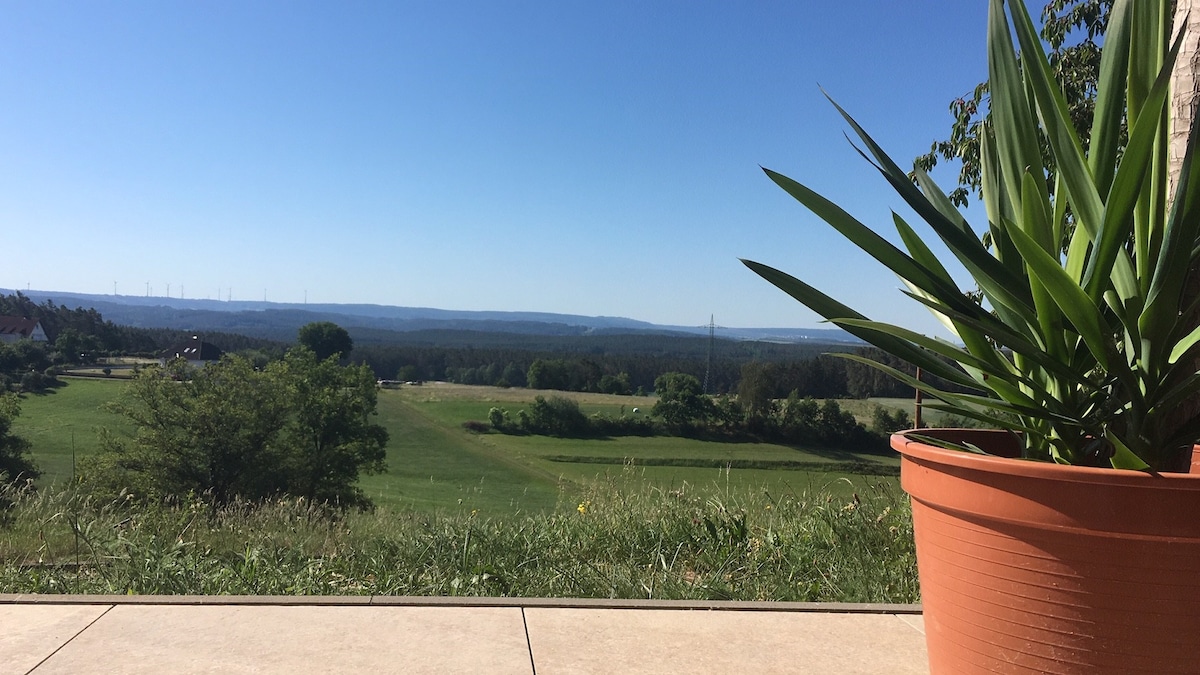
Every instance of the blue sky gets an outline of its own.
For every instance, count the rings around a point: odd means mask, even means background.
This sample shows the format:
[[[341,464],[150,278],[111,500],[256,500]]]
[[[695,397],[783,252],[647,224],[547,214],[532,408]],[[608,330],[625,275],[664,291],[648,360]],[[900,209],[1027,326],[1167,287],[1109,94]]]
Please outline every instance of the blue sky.
[[[949,129],[948,103],[983,78],[986,3],[957,0],[829,2],[239,2],[7,2],[0,20],[0,221],[5,242],[0,287],[126,294],[204,297],[321,302],[360,302],[453,309],[521,310],[621,316],[666,324],[743,326],[814,327],[819,319],[744,268],[737,258],[752,258],[795,274],[873,317],[933,331],[933,319],[897,291],[899,283],[768,181],[757,165],[779,170],[827,195],[864,221],[890,230],[889,210],[902,204],[843,138],[844,126],[817,86],[824,87],[904,165]],[[935,175],[949,185],[953,171]]]

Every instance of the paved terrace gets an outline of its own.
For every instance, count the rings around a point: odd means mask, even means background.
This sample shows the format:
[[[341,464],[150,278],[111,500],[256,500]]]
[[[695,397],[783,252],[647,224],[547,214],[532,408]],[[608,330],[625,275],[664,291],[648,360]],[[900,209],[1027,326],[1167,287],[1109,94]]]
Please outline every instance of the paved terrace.
[[[507,673],[547,675],[563,673],[928,673],[920,606],[793,603],[575,600],[488,598],[0,595],[0,672],[20,674],[161,673]]]

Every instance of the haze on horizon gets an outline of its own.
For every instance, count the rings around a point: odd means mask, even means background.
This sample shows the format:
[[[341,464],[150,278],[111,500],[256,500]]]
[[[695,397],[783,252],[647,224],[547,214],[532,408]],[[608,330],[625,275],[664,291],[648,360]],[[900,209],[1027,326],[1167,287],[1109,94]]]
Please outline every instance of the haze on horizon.
[[[0,53],[0,216],[7,243],[0,287],[85,293],[177,296],[320,303],[365,303],[458,310],[529,311],[630,318],[659,324],[751,326],[816,327],[818,318],[740,265],[739,256],[796,274],[871,317],[935,332],[935,321],[896,290],[899,282],[763,177],[758,165],[774,168],[818,190],[887,235],[900,200],[845,141],[842,124],[818,82],[904,165],[949,129],[948,103],[984,78],[985,4],[940,0],[916,6],[873,0],[865,3],[714,3],[388,2],[27,3],[6,6]],[[948,186],[954,179],[950,169],[934,176]]]

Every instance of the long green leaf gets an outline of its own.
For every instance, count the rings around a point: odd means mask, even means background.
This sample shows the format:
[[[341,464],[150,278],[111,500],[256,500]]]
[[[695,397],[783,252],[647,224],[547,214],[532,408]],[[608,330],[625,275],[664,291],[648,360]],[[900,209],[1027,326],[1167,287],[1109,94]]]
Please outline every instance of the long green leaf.
[[[747,260],[741,260],[747,267],[827,320],[842,319],[869,319],[863,315],[794,277],[771,267]],[[951,382],[970,387],[978,386],[963,374],[911,344],[887,334],[863,328],[849,327],[848,332],[885,351],[921,367]]]
[[[1013,7],[1013,24],[1022,52],[1023,70],[1034,94],[1046,137],[1052,149],[1058,172],[1062,175],[1078,224],[1083,227],[1094,241],[1103,217],[1103,204],[1070,117],[1060,89],[1052,74],[1036,29],[1022,0],[1009,0]],[[1006,23],[1002,35],[999,30],[989,33],[989,64],[996,60],[995,67],[1010,80],[1020,75],[1007,71],[1020,69],[1014,60],[992,58],[992,39],[996,40],[998,50],[1006,44],[1011,51],[1012,46]],[[1040,149],[1035,158],[1027,155],[1028,161],[1019,168],[1023,171],[1029,167],[1042,167]],[[1031,133],[1023,127],[1006,129],[1007,133],[996,132],[998,137],[1008,138],[1015,134]],[[999,14],[1003,20],[1002,0],[992,0],[992,16]],[[1012,185],[1019,185],[1020,177],[1006,175]],[[1019,101],[1025,99],[1022,92],[1007,92]],[[995,106],[998,94],[994,92],[992,100]]]
[[[1024,280],[1015,275],[988,252],[974,235],[967,233],[940,213],[899,167],[849,114],[830,97],[830,101],[860,138],[877,162],[876,167],[888,182],[914,211],[923,218],[971,274],[982,290],[997,302],[1009,307],[1032,322],[1035,314]]]
[[[852,326],[866,328],[889,334],[912,343],[927,350],[953,360],[963,365],[970,366],[986,373],[991,377],[998,377],[1008,380],[1015,385],[1019,383],[1034,387],[1035,383],[1014,369],[1008,361],[1000,359],[999,363],[1006,364],[1008,368],[996,368],[996,362],[986,360],[951,344],[904,328],[880,322],[851,319],[837,319],[832,322],[841,327]]]
[[[980,380],[1000,398],[1010,402],[1021,402],[1026,405],[1036,405],[1040,402],[1060,414],[1062,409],[1060,403],[1038,383],[1017,371],[1009,361],[996,356],[994,350],[987,353],[991,360],[982,358],[941,341],[893,325],[842,319],[833,322],[838,325],[855,325],[878,330],[912,342],[928,350],[954,360],[969,371],[976,380]],[[1028,391],[1022,390],[1023,385]]]
[[[1003,418],[951,404],[931,403],[922,403],[923,407],[933,410],[962,416],[988,424],[991,428],[1006,429],[1028,433],[1039,433],[1039,430],[1009,418]]]
[[[1061,267],[1058,261],[1047,253],[1020,229],[1014,228],[1010,233],[1015,244],[1030,267],[1031,271],[1044,285],[1059,308],[1088,346],[1097,363],[1107,369],[1110,363],[1109,331],[1104,325],[1104,320],[1098,307]]]
[[[1195,247],[1200,236],[1200,171],[1195,170],[1194,164],[1197,159],[1197,145],[1200,141],[1200,115],[1196,115],[1193,119],[1172,207],[1164,228],[1163,240],[1155,266],[1146,305],[1138,324],[1143,336],[1168,336],[1179,315],[1181,305],[1191,300],[1179,296],[1190,268],[1197,260]],[[1151,362],[1157,365],[1168,352],[1166,344],[1154,344],[1155,353],[1146,356]]]
[[[947,303],[967,311],[968,302],[957,287],[947,282],[948,276],[936,274],[914,260],[902,251],[829,200],[794,180],[764,167],[764,172],[779,186],[858,247],[901,277],[908,280]]]
[[[1109,459],[1113,468],[1143,471],[1151,468],[1148,464],[1139,457],[1117,436],[1109,429],[1105,429],[1105,438],[1114,446],[1114,455]]]
[[[979,321],[971,317],[957,314],[950,309],[933,307],[938,311],[943,311],[952,319],[991,337],[998,344],[1011,350],[1064,382],[1069,382],[1074,386],[1092,390],[1100,390],[1100,385],[1092,382],[1085,376],[1090,368],[1073,368],[1062,362],[1051,358],[1046,354],[1044,349],[995,319]],[[930,306],[930,301],[915,294],[905,293],[917,301]]]
[[[931,302],[926,304],[926,307],[934,317],[940,323],[952,334],[961,339],[964,330],[952,320],[944,313],[934,308],[934,305],[941,306],[921,289],[917,288],[906,281],[901,280],[908,288],[908,293],[928,299]]]
[[[1168,358],[1168,361],[1171,365],[1176,363],[1193,349],[1200,340],[1200,326],[1196,326],[1190,333],[1177,343],[1173,347]]]
[[[1036,308],[1038,324],[1043,336],[1043,342],[1053,358],[1060,359],[1067,353],[1070,347],[1063,333],[1063,314],[1056,306],[1043,280],[1035,274],[1030,274],[1030,285]],[[1021,234],[1053,232],[1051,215],[1048,211],[1048,206],[1038,191],[1037,184],[1031,172],[1026,172],[1021,185]],[[1031,234],[1030,238],[1051,255],[1057,255],[1058,243],[1047,240],[1044,235],[1039,241]],[[1012,224],[1005,222],[1005,230],[1010,229]]]
[[[1117,164],[1120,133],[1125,113],[1125,82],[1128,65],[1131,34],[1131,3],[1127,0],[1115,0],[1110,10],[1104,39],[1089,148],[1088,161],[1098,190],[1102,195],[1109,190]]]
[[[1035,407],[1036,403],[1032,401],[1024,405],[1014,403],[997,398],[950,392],[938,389],[905,373],[894,368],[855,354],[841,352],[829,354],[834,357],[855,361],[874,367],[911,386],[952,404],[961,403],[988,408],[1030,418],[1070,424],[1079,422],[1043,407]]]
[[[1125,245],[1133,228],[1133,215],[1145,183],[1149,179],[1156,149],[1165,135],[1160,120],[1161,115],[1146,113],[1163,112],[1169,91],[1171,71],[1165,67],[1150,90],[1141,115],[1132,130],[1119,167],[1116,172],[1105,206],[1105,211],[1093,254],[1085,271],[1084,284],[1089,296],[1098,303],[1114,275],[1113,267]],[[1183,41],[1177,40],[1169,56],[1169,62],[1173,62]]]
[[[943,278],[946,284],[954,286],[958,290],[956,285],[949,273],[938,258],[901,216],[892,211],[893,221],[898,233],[913,259],[931,272]]]
[[[956,223],[962,231],[973,238],[975,235],[967,221],[949,198],[924,170],[919,167],[914,167],[913,171],[918,185],[929,202],[951,223]]]
[[[1041,150],[1038,144],[1038,127],[1026,98],[1021,66],[1014,49],[1007,19],[1005,15],[1003,0],[991,0],[989,5],[987,50],[990,99],[989,114],[994,125],[998,164],[1003,178],[1003,184],[1014,188],[1002,192],[999,197],[1009,201],[1013,213],[1022,213],[1020,188],[1025,174],[1030,173],[1032,168],[1042,166]],[[1048,200],[1048,189],[1043,171],[1035,171],[1039,195]]]

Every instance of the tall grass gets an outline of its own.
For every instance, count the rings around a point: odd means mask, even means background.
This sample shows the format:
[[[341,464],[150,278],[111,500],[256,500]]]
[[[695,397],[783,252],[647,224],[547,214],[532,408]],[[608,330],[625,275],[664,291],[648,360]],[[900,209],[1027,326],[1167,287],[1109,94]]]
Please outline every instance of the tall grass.
[[[0,538],[0,593],[405,595],[916,602],[918,595],[908,500],[887,485],[845,499],[819,494],[781,494],[714,487],[666,490],[615,477],[596,482],[551,513],[490,517],[469,513],[388,512],[339,515],[296,499],[260,505],[235,505],[215,511],[195,499],[168,506],[136,507],[126,501],[99,504],[71,490],[52,489],[13,494],[14,505]]]

